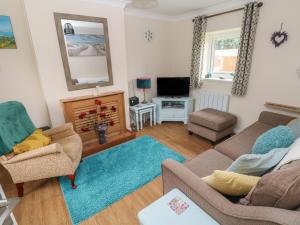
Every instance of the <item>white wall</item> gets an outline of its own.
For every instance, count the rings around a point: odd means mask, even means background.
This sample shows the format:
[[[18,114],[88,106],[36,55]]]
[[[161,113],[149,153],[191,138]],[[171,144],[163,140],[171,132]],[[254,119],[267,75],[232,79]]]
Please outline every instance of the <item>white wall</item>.
[[[6,15],[11,17],[15,37],[17,44],[17,49],[0,49],[0,102],[6,102],[4,101],[14,100],[22,102],[25,106],[31,118],[37,127],[49,125],[49,118],[42,90],[39,83],[39,80],[29,35],[23,8],[20,0],[0,0],[0,15]]]
[[[58,0],[45,1],[27,0],[22,0],[24,1],[35,53],[42,86],[49,110],[51,121],[54,126],[64,123],[63,109],[60,103],[60,99],[76,96],[89,95],[93,93],[93,89],[88,89],[70,92],[67,89],[64,72],[55,25],[53,13],[56,12],[74,14],[107,18],[110,42],[112,63],[114,82],[114,86],[103,87],[100,89],[104,92],[117,90],[121,90],[125,91],[125,99],[127,122],[129,126],[128,106],[127,108],[128,89],[127,66],[126,58],[125,35],[124,12],[123,7],[114,7],[100,4],[95,1],[67,0],[62,1]]]
[[[191,18],[190,19],[178,21],[171,23],[171,33],[173,38],[170,39],[172,47],[170,48],[171,52],[169,54],[171,58],[171,73],[179,75],[181,74],[186,75],[190,75],[191,61],[192,50],[193,28],[193,23]],[[222,16],[214,17],[208,20],[207,28],[207,32],[211,32],[220,30],[237,28],[241,26],[242,20],[242,12],[234,12],[236,13],[226,14]]]
[[[257,120],[259,114],[262,110],[266,110],[264,103],[269,100],[278,103],[300,106],[300,80],[296,74],[296,70],[300,65],[300,47],[299,42],[300,36],[299,21],[300,17],[299,15],[300,1],[296,0],[285,1],[279,0],[264,0],[264,6],[262,7],[256,39],[251,75],[247,95],[244,97],[231,96],[230,111],[239,117],[238,131]],[[180,21],[172,23],[172,48],[169,54],[172,58],[171,63],[171,73],[178,75],[189,74],[190,68],[192,41],[193,23],[189,20]],[[241,23],[242,17],[242,13],[233,13],[209,19],[208,24],[208,31],[234,28]],[[281,22],[284,22],[284,29],[288,31],[289,35],[289,41],[279,48],[275,49],[270,40],[271,34],[280,28]],[[232,82],[210,81],[204,81],[203,90],[209,90],[226,93],[230,94]],[[197,99],[198,92],[194,90],[193,95]]]
[[[125,15],[126,35],[127,55],[130,96],[137,95],[142,100],[143,98],[142,91],[136,89],[136,78],[145,76],[152,78],[152,86],[151,90],[147,92],[148,94],[147,98],[148,100],[156,96],[156,76],[165,76],[169,75],[171,70],[169,48],[171,47],[169,38],[170,22],[166,21],[140,17],[131,15]],[[154,34],[152,42],[148,42],[144,40],[144,32],[149,28]]]

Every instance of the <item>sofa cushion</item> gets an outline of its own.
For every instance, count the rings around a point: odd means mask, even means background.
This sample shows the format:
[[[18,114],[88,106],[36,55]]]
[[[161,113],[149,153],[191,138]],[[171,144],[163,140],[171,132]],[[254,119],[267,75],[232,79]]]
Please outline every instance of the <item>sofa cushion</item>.
[[[278,170],[279,169],[283,166],[292,162],[293,161],[300,160],[300,138],[299,138],[288,148],[290,149],[288,153],[285,156],[275,168],[274,170]]]
[[[256,122],[238,134],[228,139],[215,147],[216,150],[224,154],[230,158],[234,160],[238,158],[240,156],[244,154],[248,154],[251,153],[252,148],[257,138],[262,134],[273,127],[269,125],[260,122]]]
[[[208,176],[209,175],[215,170],[224,170],[230,166],[232,162],[232,160],[226,156],[218,152],[213,149],[204,152],[193,159],[186,162],[185,161],[185,166],[187,167],[196,174],[200,177]]]
[[[232,165],[226,170],[233,172],[247,175],[258,176],[262,176],[276,166],[282,159],[290,149],[288,148],[283,148],[279,149],[274,149],[269,152],[265,154],[246,154],[241,156],[236,160],[232,163]]]
[[[189,117],[190,122],[193,123],[203,126],[216,131],[220,131],[230,127],[234,125],[235,124],[237,120],[236,116],[232,115],[232,114],[213,109],[207,108],[190,114]]]
[[[266,206],[287,209],[296,209],[300,204],[300,160],[298,160],[286,165],[279,170],[267,174],[261,178],[257,185],[245,198],[240,201],[242,205],[262,206]]]
[[[299,118],[297,119],[296,119],[290,122],[288,125],[292,130],[295,138],[299,138],[300,136],[300,118]]]
[[[243,196],[247,195],[250,191],[258,182],[260,178],[261,177],[251,176],[246,175],[225,171],[215,170],[212,175],[202,178],[202,180],[215,189],[221,193],[226,195],[233,196]]]
[[[282,126],[282,125],[271,129],[260,136],[257,139],[252,149],[252,153],[255,154],[265,154],[272,150],[272,149],[279,148],[286,148],[290,146],[294,141],[294,136],[292,130],[287,126]]]

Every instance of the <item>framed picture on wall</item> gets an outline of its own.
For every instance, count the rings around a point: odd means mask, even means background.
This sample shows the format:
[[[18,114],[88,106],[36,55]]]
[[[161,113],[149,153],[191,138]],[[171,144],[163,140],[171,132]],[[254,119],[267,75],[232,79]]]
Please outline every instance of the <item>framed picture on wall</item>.
[[[16,42],[13,31],[11,20],[9,16],[0,15],[0,49],[16,49],[17,47]]]
[[[94,17],[77,15],[60,13],[54,13],[59,44],[66,77],[67,86],[70,91],[96,87],[97,86],[108,86],[113,84],[112,64],[111,61],[108,30],[107,18]]]

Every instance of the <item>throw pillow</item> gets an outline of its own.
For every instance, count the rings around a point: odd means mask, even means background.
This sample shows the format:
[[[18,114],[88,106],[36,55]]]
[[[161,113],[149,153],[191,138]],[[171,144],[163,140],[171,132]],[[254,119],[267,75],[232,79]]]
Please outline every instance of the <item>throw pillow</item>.
[[[291,145],[289,149],[290,149],[288,153],[285,156],[275,168],[274,170],[277,170],[284,165],[296,160],[300,160],[300,138],[299,138],[295,140],[294,144]]]
[[[212,175],[202,178],[204,182],[205,182],[213,188],[220,192],[220,193],[232,196],[243,196],[247,195],[252,188],[256,185],[260,178],[260,177],[249,176],[235,173],[226,171],[215,170]]]
[[[252,149],[252,153],[255,154],[263,154],[267,153],[273,149],[278,148],[286,148],[290,146],[294,141],[294,136],[292,130],[287,126],[278,126],[264,133],[260,136],[257,139]]]
[[[37,129],[36,131],[20,143],[14,146],[13,151],[15,154],[19,154],[36,149],[42,147],[49,145],[51,141],[51,139],[45,135],[44,135],[40,129]]]
[[[244,205],[260,206],[264,206],[280,208],[293,210],[297,208],[300,204],[300,160],[292,162],[291,164],[285,166],[281,169],[267,174],[260,179],[256,187],[244,198],[240,200],[240,203]]]
[[[246,154],[239,157],[239,158],[235,160],[227,170],[228,171],[247,175],[258,176],[262,176],[276,166],[288,152],[290,148],[282,148],[278,149],[274,149],[269,152],[265,154]]]
[[[299,138],[300,136],[300,118],[293,120],[288,124],[288,127],[290,127],[293,133],[295,138]]]

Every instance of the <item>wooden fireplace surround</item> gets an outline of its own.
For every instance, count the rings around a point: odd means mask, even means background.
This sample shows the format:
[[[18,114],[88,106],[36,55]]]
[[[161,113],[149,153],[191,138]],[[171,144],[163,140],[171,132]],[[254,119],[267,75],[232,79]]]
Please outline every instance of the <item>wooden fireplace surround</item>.
[[[126,129],[126,124],[124,102],[124,91],[116,91],[114,92],[109,92],[96,96],[91,95],[64,99],[61,100],[64,110],[65,121],[73,124],[75,130],[81,137],[83,144],[83,156],[87,156],[119,144],[135,138],[135,134],[132,132]],[[99,144],[99,139],[94,125],[99,122],[100,114],[111,124],[107,130],[107,142],[104,144]]]

